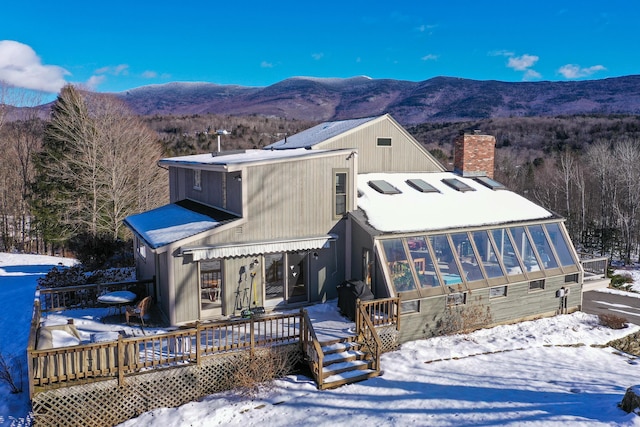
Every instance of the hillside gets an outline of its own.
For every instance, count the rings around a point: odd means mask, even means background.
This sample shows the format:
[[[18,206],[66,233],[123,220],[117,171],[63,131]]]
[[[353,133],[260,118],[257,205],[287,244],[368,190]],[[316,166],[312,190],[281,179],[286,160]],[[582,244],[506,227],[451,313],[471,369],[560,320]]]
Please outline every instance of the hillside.
[[[415,82],[357,77],[346,79],[327,79],[300,77],[290,78],[267,87],[246,87],[234,85],[219,85],[208,83],[174,83],[141,87],[117,94],[128,103],[135,112],[142,115],[178,115],[201,114],[236,115],[257,115],[319,122],[377,115],[389,113],[405,126],[431,122],[460,121],[505,117],[574,115],[581,114],[640,114],[640,75],[598,80],[559,82],[518,82],[480,81],[457,78],[439,77],[419,82]]]

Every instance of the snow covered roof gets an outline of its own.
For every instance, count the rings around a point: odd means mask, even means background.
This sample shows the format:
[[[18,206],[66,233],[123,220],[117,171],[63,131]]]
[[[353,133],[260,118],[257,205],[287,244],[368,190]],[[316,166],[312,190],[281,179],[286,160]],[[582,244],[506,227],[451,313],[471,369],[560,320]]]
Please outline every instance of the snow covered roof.
[[[471,178],[464,178],[450,172],[441,173],[375,173],[359,175],[357,184],[359,195],[357,202],[358,208],[365,212],[369,225],[382,232],[408,232],[444,230],[454,228],[501,224],[510,222],[552,218],[553,214],[523,197],[506,189],[493,190]],[[369,181],[385,181],[401,192],[396,194],[384,194],[370,186]],[[406,182],[410,180],[421,180],[435,188],[437,192],[422,191]],[[461,191],[442,181],[454,179],[472,188],[467,191]]]
[[[317,144],[348,131],[377,118],[377,117],[364,118],[329,122],[325,122],[306,130],[269,145],[264,149],[284,150],[300,148],[309,148]]]
[[[210,154],[212,153],[174,157],[161,159],[159,163],[162,165],[167,165],[171,164],[176,165],[218,165],[222,166],[231,165],[236,165],[266,161],[282,159],[288,159],[300,157],[317,155],[328,150],[316,150],[312,151],[301,148],[294,150],[280,150],[252,149],[241,152],[232,152],[228,154],[222,153],[218,155]]]
[[[229,221],[231,215],[214,209],[210,209],[212,213],[208,215],[194,210],[175,204],[170,204],[145,212],[127,217],[123,222],[130,228],[152,248],[155,249],[217,227]],[[216,220],[215,212],[221,213]],[[183,205],[189,206],[195,203],[191,202]]]

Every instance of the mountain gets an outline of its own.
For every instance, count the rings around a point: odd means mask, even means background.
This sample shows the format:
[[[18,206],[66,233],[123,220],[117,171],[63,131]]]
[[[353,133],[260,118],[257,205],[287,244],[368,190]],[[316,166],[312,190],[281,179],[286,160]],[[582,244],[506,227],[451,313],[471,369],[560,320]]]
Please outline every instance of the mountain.
[[[640,75],[597,80],[556,82],[515,82],[483,81],[446,77],[438,77],[420,82],[415,82],[387,79],[373,79],[363,76],[344,79],[330,79],[306,77],[293,77],[266,87],[252,87],[203,83],[173,83],[141,87],[116,94],[128,103],[135,112],[142,115],[192,114],[261,115],[317,121],[337,120],[391,113],[403,126],[429,122],[457,121],[516,116],[547,116],[585,114],[640,114]]]

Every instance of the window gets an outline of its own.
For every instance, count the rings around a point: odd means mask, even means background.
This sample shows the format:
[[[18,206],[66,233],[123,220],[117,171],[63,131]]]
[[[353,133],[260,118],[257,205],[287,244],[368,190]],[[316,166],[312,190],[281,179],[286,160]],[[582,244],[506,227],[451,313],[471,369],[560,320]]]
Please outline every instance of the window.
[[[562,266],[566,266],[575,265],[576,263],[571,254],[571,251],[568,244],[565,240],[562,232],[558,223],[552,223],[550,224],[546,224],[546,228],[550,238],[552,244],[555,248],[559,259]]]
[[[451,178],[449,179],[442,179],[442,182],[454,189],[461,192],[471,191],[475,191],[475,189],[474,188],[459,180],[455,178]]]
[[[530,282],[529,285],[529,289],[530,291],[535,290],[543,290],[545,287],[545,280],[543,279],[539,280],[535,280]]]
[[[447,300],[446,298],[447,305],[451,306],[456,305],[461,305],[466,304],[466,293],[460,292],[455,292],[457,293],[452,293],[447,295]]]
[[[389,148],[392,144],[392,139],[389,137],[381,137],[377,138],[377,146],[385,146],[383,147],[389,146]]]
[[[136,238],[137,247],[137,251],[141,259],[145,259],[146,261],[146,246],[145,246],[140,239]]]
[[[391,280],[397,292],[416,291],[416,286],[407,255],[405,251],[402,239],[390,239],[382,241],[382,244]]]
[[[504,273],[494,250],[491,242],[486,231],[476,231],[472,232],[473,240],[478,251],[480,260],[483,265],[488,278],[504,277]]]
[[[533,225],[528,227],[534,242],[534,244],[542,262],[544,268],[557,268],[558,264],[554,256],[549,243],[546,237],[541,225]]]
[[[502,184],[488,177],[484,176],[480,177],[476,177],[475,180],[476,181],[489,188],[493,190],[505,189],[506,187]]]
[[[335,197],[334,212],[334,217],[339,217],[347,212],[347,201],[348,177],[347,172],[343,171],[335,172],[334,179],[334,193]]]
[[[194,170],[193,173],[193,188],[196,190],[201,190],[201,170]]]
[[[522,274],[522,270],[514,249],[506,230],[504,229],[494,229],[491,233],[496,244],[498,257],[502,259],[508,275],[513,275]]]
[[[479,266],[469,238],[466,233],[459,233],[451,235],[451,236],[455,252],[462,267],[465,278],[469,281],[475,281],[484,279],[482,272]]]
[[[368,182],[369,186],[377,191],[382,194],[399,194],[402,192],[385,180],[372,180]]]
[[[421,179],[410,179],[406,181],[407,184],[417,190],[424,193],[430,193],[434,192],[438,193],[439,191],[434,187],[428,183]]]
[[[577,283],[578,281],[578,274],[576,273],[574,274],[566,275],[564,281],[566,283]]]
[[[420,300],[412,300],[410,301],[402,301],[401,304],[401,312],[402,314],[411,313],[416,313],[420,311]]]
[[[491,298],[507,297],[507,287],[508,286],[504,285],[503,286],[499,286],[491,288],[490,287],[489,296]]]
[[[517,253],[519,253],[524,264],[527,272],[539,271],[540,267],[528,237],[523,227],[515,227],[510,229],[514,241],[517,248]]]

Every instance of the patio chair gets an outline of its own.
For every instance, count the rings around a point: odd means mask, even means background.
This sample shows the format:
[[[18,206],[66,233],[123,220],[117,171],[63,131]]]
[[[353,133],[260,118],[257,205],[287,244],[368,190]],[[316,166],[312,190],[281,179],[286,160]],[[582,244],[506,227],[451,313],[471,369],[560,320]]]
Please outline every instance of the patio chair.
[[[143,326],[146,326],[144,322],[144,317],[149,310],[153,301],[151,296],[147,296],[140,301],[136,306],[126,306],[125,311],[126,323],[129,324],[131,317],[139,317]]]

